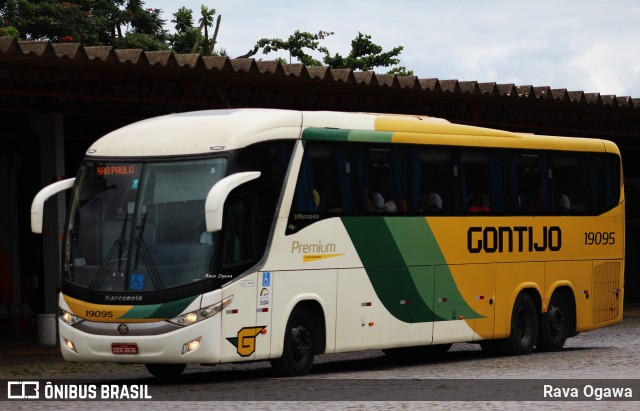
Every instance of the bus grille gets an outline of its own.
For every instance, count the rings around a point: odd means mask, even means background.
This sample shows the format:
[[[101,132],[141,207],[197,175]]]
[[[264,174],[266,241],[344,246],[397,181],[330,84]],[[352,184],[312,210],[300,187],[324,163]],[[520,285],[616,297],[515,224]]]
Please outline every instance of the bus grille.
[[[605,262],[594,267],[593,276],[593,321],[594,325],[615,319],[619,314],[619,298],[621,290],[620,277],[620,268],[621,264],[618,262]]]

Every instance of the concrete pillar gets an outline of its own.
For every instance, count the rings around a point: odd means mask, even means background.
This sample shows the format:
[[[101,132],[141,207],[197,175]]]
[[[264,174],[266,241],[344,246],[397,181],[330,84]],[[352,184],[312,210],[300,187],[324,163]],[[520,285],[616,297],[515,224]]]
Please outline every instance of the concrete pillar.
[[[63,192],[47,200],[45,204],[43,219],[43,255],[44,277],[43,283],[44,289],[44,313],[51,314],[57,313],[61,274],[61,240],[64,228],[66,209],[66,197]],[[39,137],[40,146],[41,182],[43,187],[65,178],[63,118],[62,114],[56,113],[39,114],[30,114],[29,121],[31,130]]]

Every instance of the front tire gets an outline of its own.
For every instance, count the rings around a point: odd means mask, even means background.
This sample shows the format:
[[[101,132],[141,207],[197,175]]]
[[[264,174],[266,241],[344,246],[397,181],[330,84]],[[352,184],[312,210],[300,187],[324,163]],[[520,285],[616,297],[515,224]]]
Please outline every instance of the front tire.
[[[186,364],[144,364],[149,373],[158,378],[163,379],[171,379],[179,377],[186,368]]]
[[[568,302],[564,295],[560,292],[555,291],[552,296],[546,313],[541,316],[540,325],[536,345],[539,350],[544,351],[557,351],[562,349],[570,332],[570,327],[573,322],[571,318],[572,316],[572,311]]]
[[[287,323],[284,339],[283,354],[281,358],[272,361],[272,365],[278,374],[282,376],[296,376],[308,374],[313,364],[315,352],[314,352],[316,336],[314,334],[313,320],[308,310],[300,307],[293,311]]]

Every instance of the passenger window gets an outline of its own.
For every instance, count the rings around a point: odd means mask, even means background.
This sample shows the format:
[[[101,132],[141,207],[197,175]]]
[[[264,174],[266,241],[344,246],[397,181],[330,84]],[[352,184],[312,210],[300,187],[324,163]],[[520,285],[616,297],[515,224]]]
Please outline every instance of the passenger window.
[[[536,152],[512,152],[510,159],[509,169],[510,181],[510,206],[513,211],[525,214],[539,214],[548,213],[551,207],[549,184],[549,171],[547,167],[547,161],[544,153]]]
[[[504,200],[502,182],[502,163],[499,151],[465,149],[461,152],[460,159],[460,172],[464,210],[469,213],[500,213],[504,211]]]
[[[411,199],[411,212],[417,214],[450,214],[457,210],[456,172],[457,168],[454,164],[452,151],[448,148],[434,147],[423,147],[409,150],[409,164],[411,188],[413,195]]]
[[[296,231],[320,219],[352,212],[354,203],[352,189],[352,161],[350,155],[349,145],[344,143],[332,143],[309,141],[306,146],[297,182],[287,230],[288,234]]]
[[[351,208],[352,201],[350,177],[351,173],[351,163],[345,145],[333,145],[324,143],[308,142],[306,146],[297,184],[293,207],[294,213],[337,213],[348,212]]]
[[[591,169],[593,174],[591,179],[595,196],[595,205],[597,212],[603,212],[615,206],[619,202],[620,188],[620,178],[619,161],[617,156],[602,154],[592,155],[592,165]]]
[[[554,162],[552,171],[553,185],[554,212],[562,214],[583,214],[589,212],[592,208],[589,199],[590,175],[587,160],[587,155],[583,153],[572,153],[555,153],[553,157]]]
[[[404,166],[404,151],[402,147],[371,147],[355,144],[354,149],[354,154],[356,170],[355,177],[357,182],[358,210],[363,213],[403,213],[407,211],[406,190]]]

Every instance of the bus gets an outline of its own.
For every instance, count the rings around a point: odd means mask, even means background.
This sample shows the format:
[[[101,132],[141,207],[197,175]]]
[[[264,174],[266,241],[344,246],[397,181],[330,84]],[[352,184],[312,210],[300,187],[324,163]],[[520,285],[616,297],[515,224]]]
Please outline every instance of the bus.
[[[606,140],[535,135],[462,125],[424,116],[265,109],[236,109],[178,113],[137,122],[105,135],[90,146],[75,178],[59,181],[41,190],[32,202],[32,231],[41,232],[44,201],[51,196],[71,188],[67,220],[62,239],[61,291],[59,297],[59,339],[63,358],[75,362],[141,363],[156,377],[180,376],[188,363],[205,364],[268,360],[281,375],[292,376],[309,373],[317,354],[382,349],[386,354],[416,357],[446,352],[454,342],[477,343],[486,352],[514,355],[561,350],[567,339],[582,332],[616,324],[622,321],[625,229],[623,180],[620,153],[615,144]]]

